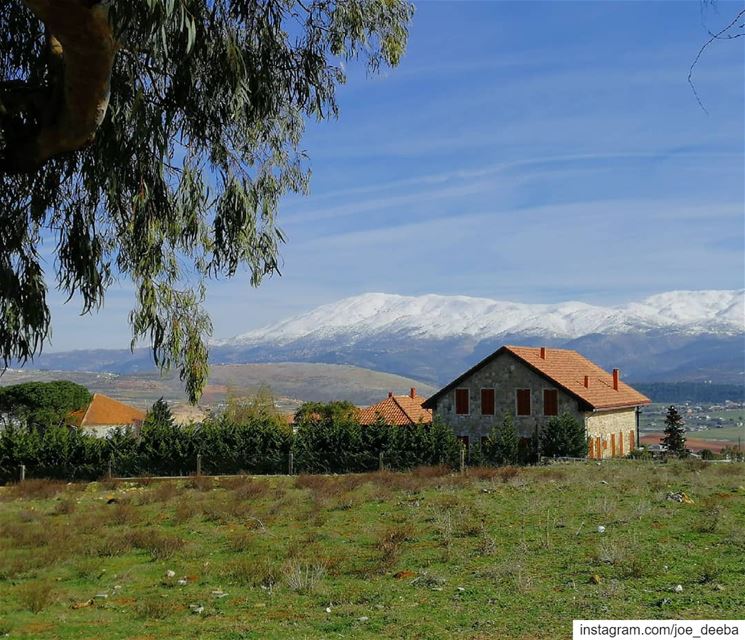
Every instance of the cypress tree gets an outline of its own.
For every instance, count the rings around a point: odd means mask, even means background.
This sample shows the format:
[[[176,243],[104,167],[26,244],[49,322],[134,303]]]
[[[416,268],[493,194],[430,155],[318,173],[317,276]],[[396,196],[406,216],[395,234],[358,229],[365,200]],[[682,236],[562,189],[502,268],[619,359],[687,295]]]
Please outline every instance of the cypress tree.
[[[687,454],[684,421],[674,405],[669,405],[665,420],[665,427],[664,431],[665,435],[661,440],[662,444],[666,446],[669,453],[683,457]]]

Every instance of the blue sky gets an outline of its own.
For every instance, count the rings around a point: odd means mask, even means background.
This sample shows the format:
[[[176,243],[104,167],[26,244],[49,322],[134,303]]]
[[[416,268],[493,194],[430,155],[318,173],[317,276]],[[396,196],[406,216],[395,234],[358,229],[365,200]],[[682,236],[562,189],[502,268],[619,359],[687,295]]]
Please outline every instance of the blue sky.
[[[280,208],[279,223],[289,239],[283,250],[283,273],[253,290],[245,274],[230,281],[210,283],[207,302],[217,338],[227,337],[343,297],[373,291],[414,295],[427,293],[460,294],[526,302],[583,301],[610,305],[673,289],[728,289],[745,287],[744,145],[745,141],[745,38],[713,44],[703,55],[695,71],[696,87],[709,115],[699,107],[687,82],[688,68],[710,29],[716,32],[744,7],[742,2],[720,2],[712,7],[690,2],[422,2],[417,5],[407,53],[399,68],[370,78],[359,65],[349,65],[349,83],[339,91],[340,119],[309,126],[304,142],[313,172],[310,197],[287,199]],[[122,282],[111,289],[103,310],[91,317],[79,318],[79,306],[50,291],[54,320],[51,350],[128,346],[127,314],[133,303],[132,289]]]

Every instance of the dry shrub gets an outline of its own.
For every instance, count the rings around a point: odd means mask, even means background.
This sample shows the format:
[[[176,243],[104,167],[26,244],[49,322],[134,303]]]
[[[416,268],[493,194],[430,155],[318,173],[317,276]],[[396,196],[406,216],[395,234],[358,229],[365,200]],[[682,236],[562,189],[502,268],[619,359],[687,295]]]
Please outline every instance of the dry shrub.
[[[360,487],[370,482],[369,474],[361,473],[351,473],[340,477],[338,480],[341,491],[348,493],[356,490]]]
[[[96,531],[100,530],[102,522],[105,520],[104,514],[99,511],[93,511],[88,508],[82,512],[78,511],[72,519],[71,528],[76,534],[96,532]]]
[[[383,470],[370,474],[371,481],[376,485],[392,491],[401,491],[416,492],[423,488],[429,484],[425,478],[415,477],[411,473],[399,472],[394,472],[387,470]]]
[[[288,543],[285,552],[285,558],[288,560],[297,559],[301,559],[307,556],[316,557],[320,552],[318,543],[320,539],[320,534],[315,528],[308,528],[305,532],[302,538],[292,538]]]
[[[236,493],[231,492],[222,503],[222,519],[240,520],[248,517],[253,512],[255,505],[252,501],[242,498]]]
[[[704,500],[702,504],[702,509],[698,526],[698,531],[702,533],[715,533],[721,522],[725,510],[721,498],[709,497]]]
[[[469,467],[467,470],[467,478],[474,480],[494,480],[500,476],[500,468],[494,467]]]
[[[222,485],[224,488],[230,490],[237,499],[242,501],[255,500],[264,497],[268,492],[271,486],[265,481],[256,480],[246,476],[242,476],[235,478],[230,478],[223,480]]]
[[[720,579],[723,572],[722,566],[718,563],[716,559],[710,558],[704,561],[705,562],[701,568],[701,572],[698,579],[700,584],[707,584],[712,583]]]
[[[117,491],[125,485],[124,481],[113,479],[104,478],[100,482],[101,488],[108,492],[112,492]]]
[[[685,460],[682,466],[689,472],[699,472],[705,470],[710,465],[707,461],[699,459],[694,458],[690,458]]]
[[[556,481],[567,479],[568,472],[566,469],[551,467],[546,468],[538,468],[535,477],[537,480]]]
[[[35,552],[18,552],[11,555],[7,553],[0,554],[0,580],[14,580],[24,576],[29,577],[33,577],[33,572],[42,565],[39,558],[39,554]]]
[[[496,554],[497,550],[497,545],[494,537],[488,535],[483,531],[476,547],[476,554],[482,556],[491,556]]]
[[[25,524],[10,522],[6,522],[0,529],[0,533],[4,537],[13,542],[13,546],[24,548],[35,548],[47,546],[51,540],[57,538],[54,533],[58,531],[58,527],[49,527],[37,522]]]
[[[500,479],[503,483],[508,483],[513,481],[522,475],[522,471],[520,467],[512,466],[506,466],[498,468],[498,475]]]
[[[215,483],[212,477],[202,475],[198,476],[194,475],[186,482],[186,487],[192,489],[203,492],[210,491],[215,488]]]
[[[299,593],[312,593],[317,591],[323,578],[326,574],[326,567],[322,564],[311,564],[294,560],[285,564],[283,568],[283,580],[288,588],[293,591]]]
[[[236,553],[242,553],[250,550],[254,546],[256,535],[254,531],[246,528],[240,528],[240,529],[228,531],[227,540],[229,548]]]
[[[93,581],[98,579],[103,573],[101,569],[101,562],[97,559],[86,557],[81,558],[77,558],[72,565],[72,571],[77,578],[88,581]]]
[[[642,578],[651,574],[652,568],[649,560],[641,557],[636,553],[632,553],[620,560],[620,573],[623,578]]]
[[[22,606],[27,610],[35,614],[40,612],[53,602],[53,592],[52,585],[49,581],[41,580],[27,583],[18,587],[18,598]]]
[[[271,588],[278,582],[279,574],[277,567],[266,559],[255,559],[244,557],[237,559],[229,564],[226,571],[227,578],[238,584],[247,586]]]
[[[175,553],[183,548],[185,544],[184,540],[177,537],[171,534],[164,533],[156,529],[147,528],[149,529],[137,529],[132,531],[127,534],[127,538],[132,546],[149,552],[153,560],[163,560],[172,557]]]
[[[174,523],[181,524],[193,518],[197,515],[202,513],[202,504],[190,497],[188,498],[184,497],[179,500],[175,507],[173,519]]]
[[[498,582],[505,583],[508,588],[516,590],[521,593],[525,593],[531,591],[534,585],[534,575],[526,565],[520,559],[510,558],[490,572],[488,576]]]
[[[41,517],[41,513],[37,511],[32,507],[31,509],[23,509],[17,514],[17,518],[19,522],[26,523],[36,522],[40,521]]]
[[[708,465],[709,471],[718,476],[738,476],[740,477],[745,476],[745,464],[739,463],[719,463]]]
[[[167,481],[153,482],[153,488],[141,494],[139,499],[140,504],[150,504],[158,502],[168,502],[178,495],[180,492],[177,481]]]
[[[58,480],[38,479],[30,479],[23,482],[10,485],[9,490],[6,495],[12,498],[33,499],[49,499],[64,491],[67,487],[67,483]]]
[[[312,492],[317,499],[335,497],[341,493],[341,486],[338,478],[329,476],[302,474],[295,478],[295,487],[299,489],[306,489]]]
[[[462,508],[455,513],[456,525],[456,535],[459,537],[472,537],[480,535],[484,528],[485,516],[477,510],[468,508]]]
[[[601,541],[593,553],[593,561],[597,564],[601,564],[620,565],[627,560],[626,550],[616,543],[610,540]]]
[[[77,506],[77,502],[73,499],[68,497],[60,500],[55,506],[52,512],[53,515],[69,515],[75,512]]]
[[[111,509],[108,515],[108,522],[115,525],[134,525],[139,523],[142,519],[139,511],[130,501],[126,500],[110,505]]]
[[[384,569],[389,567],[395,562],[399,555],[402,543],[414,539],[415,530],[413,526],[408,523],[387,528],[378,537],[376,547],[380,554],[380,563]]]
[[[443,465],[435,465],[433,466],[421,466],[417,467],[410,472],[413,477],[424,479],[436,479],[451,475],[452,472],[449,466]]]
[[[122,532],[110,532],[98,538],[96,545],[90,550],[99,556],[106,557],[111,557],[125,554],[132,551],[133,545],[129,535]]]
[[[138,617],[145,619],[163,619],[172,613],[172,605],[163,599],[158,597],[149,597],[138,601],[135,606],[135,610]]]

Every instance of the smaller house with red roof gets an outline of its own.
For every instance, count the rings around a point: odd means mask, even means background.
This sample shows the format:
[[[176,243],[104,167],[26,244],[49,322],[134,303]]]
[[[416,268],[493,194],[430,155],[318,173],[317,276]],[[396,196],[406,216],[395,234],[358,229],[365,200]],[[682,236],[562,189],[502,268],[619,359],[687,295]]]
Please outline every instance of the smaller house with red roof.
[[[461,441],[467,446],[485,438],[496,421],[501,421],[505,413],[511,415],[521,438],[528,438],[546,426],[551,417],[567,412],[584,424],[588,439],[588,457],[597,459],[627,455],[638,444],[638,418],[640,406],[651,403],[648,398],[621,381],[619,369],[607,372],[574,350],[539,347],[503,346],[450,383],[423,403],[423,408],[430,410],[453,428]]]
[[[428,424],[432,423],[432,410],[421,407],[426,398],[416,394],[416,388],[412,387],[408,395],[398,396],[390,392],[385,400],[371,406],[359,410],[359,422],[363,425],[369,425],[381,420],[389,425],[400,426],[415,425],[419,423]]]
[[[141,410],[96,392],[88,406],[69,415],[68,420],[69,424],[93,435],[104,436],[114,429],[121,428],[140,428],[146,414]]]

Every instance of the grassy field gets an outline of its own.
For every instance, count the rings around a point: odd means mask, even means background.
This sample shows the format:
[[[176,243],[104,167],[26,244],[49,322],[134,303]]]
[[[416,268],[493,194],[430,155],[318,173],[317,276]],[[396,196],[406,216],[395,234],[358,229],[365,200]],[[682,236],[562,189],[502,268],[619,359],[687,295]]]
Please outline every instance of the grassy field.
[[[38,480],[0,489],[0,636],[40,639],[205,639],[238,640],[258,638],[569,638],[574,618],[745,618],[745,465],[706,465],[698,461],[659,464],[622,461],[522,469],[472,469],[467,476],[451,475],[441,469],[423,469],[410,474],[207,479],[126,484],[63,485]],[[684,491],[695,503],[669,501],[668,492]]]

